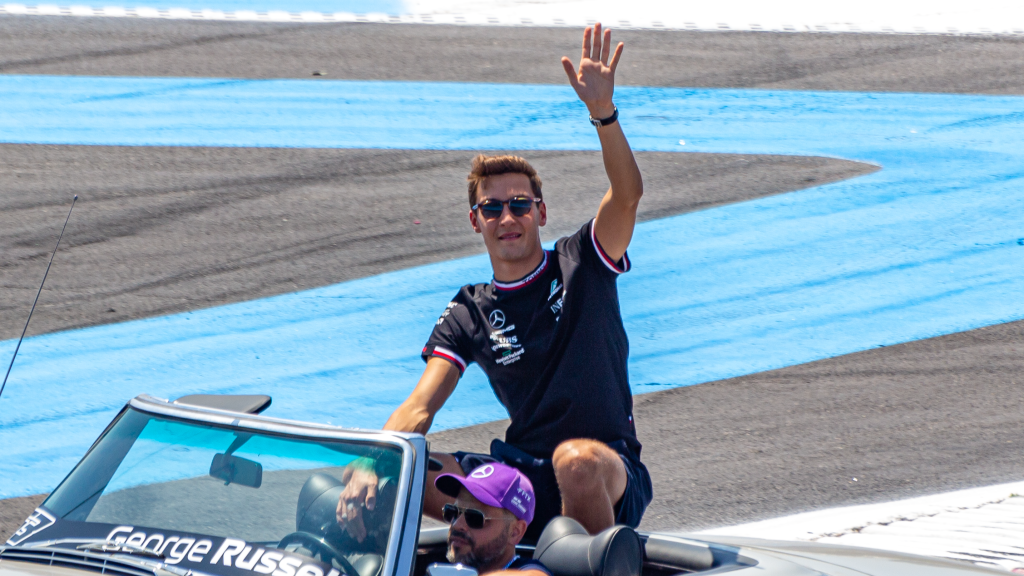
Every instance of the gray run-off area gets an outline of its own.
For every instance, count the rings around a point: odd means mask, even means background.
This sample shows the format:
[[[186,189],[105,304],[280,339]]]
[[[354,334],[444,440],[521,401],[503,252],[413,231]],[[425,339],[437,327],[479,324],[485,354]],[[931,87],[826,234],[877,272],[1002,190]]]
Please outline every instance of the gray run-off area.
[[[40,304],[31,334],[193,309],[306,288],[483,251],[466,222],[465,174],[473,151],[431,152],[418,151],[87,147],[2,145],[0,154],[0,338],[16,338],[72,193],[82,197]],[[1020,381],[1024,325],[1013,323],[875,350],[750,376],[636,397],[636,422],[657,495],[642,527],[698,529],[825,507],[878,501],[1014,480],[1024,475],[1020,457],[1024,435]],[[579,30],[563,29],[350,24],[265,24],[94,18],[0,17],[0,73],[277,78],[310,78],[315,69],[330,78],[535,83],[564,83],[559,56],[577,57]],[[1024,94],[1024,39],[983,37],[623,31],[613,33],[627,44],[618,80],[633,85]],[[644,218],[658,217],[854,177],[874,168],[832,159],[684,154],[639,154],[646,185]],[[543,176],[552,218],[548,239],[591,217],[606,184],[597,154],[581,152],[529,153]],[[481,450],[504,429],[501,422],[432,435],[435,448]],[[0,502],[0,533],[11,533],[39,497]]]
[[[74,193],[81,195],[32,321],[31,334],[197,309],[299,290],[483,252],[483,243],[468,224],[469,206],[465,180],[474,151],[437,151],[144,147],[33,146],[0,144],[0,269],[5,277],[0,289],[0,338],[17,338]],[[872,172],[876,167],[848,161],[806,157],[643,153],[637,155],[650,193],[642,206],[641,219],[650,219],[797,189]],[[598,152],[525,152],[542,175],[550,219],[542,234],[552,240],[577,228],[593,216],[608,184]]]
[[[313,71],[323,72],[325,79],[349,79],[561,84],[567,81],[558,60],[563,55],[579,59],[580,31],[572,28],[494,27],[388,24],[287,24],[100,18],[0,16],[0,73],[141,76],[186,76],[246,78],[312,78]],[[1024,38],[964,36],[655,31],[617,30],[613,29],[613,40],[627,43],[616,77],[620,85],[820,90],[1024,94]]]

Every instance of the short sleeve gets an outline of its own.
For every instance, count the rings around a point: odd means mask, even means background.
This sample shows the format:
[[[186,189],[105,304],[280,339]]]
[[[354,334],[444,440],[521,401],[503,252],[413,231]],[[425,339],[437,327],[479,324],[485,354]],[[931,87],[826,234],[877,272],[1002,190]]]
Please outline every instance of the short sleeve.
[[[518,557],[507,567],[511,570],[528,571],[536,570],[551,575],[550,570],[541,562],[535,559],[529,559]]]
[[[457,366],[461,374],[466,370],[471,353],[465,343],[469,341],[471,336],[465,329],[463,316],[467,316],[466,306],[456,299],[449,303],[437,321],[431,335],[421,353],[422,358],[426,361],[431,357],[438,357],[446,359]]]
[[[627,253],[617,262],[612,260],[600,245],[594,230],[594,218],[573,235],[566,238],[563,247],[574,259],[591,267],[611,272],[616,275],[628,272],[631,266]]]

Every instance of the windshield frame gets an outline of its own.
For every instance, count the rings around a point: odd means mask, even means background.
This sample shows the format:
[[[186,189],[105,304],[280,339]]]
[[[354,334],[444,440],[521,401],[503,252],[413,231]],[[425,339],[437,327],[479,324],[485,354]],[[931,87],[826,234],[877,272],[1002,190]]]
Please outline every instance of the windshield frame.
[[[381,574],[395,576],[411,573],[415,558],[415,546],[418,536],[427,468],[427,444],[423,435],[395,432],[345,428],[329,425],[289,420],[176,403],[146,395],[140,395],[128,402],[89,449],[82,460],[90,454],[110,429],[128,410],[190,422],[197,422],[225,429],[249,431],[279,436],[391,445],[401,450],[401,472],[398,484],[391,534],[389,538]],[[58,487],[69,480],[80,461],[62,481]]]

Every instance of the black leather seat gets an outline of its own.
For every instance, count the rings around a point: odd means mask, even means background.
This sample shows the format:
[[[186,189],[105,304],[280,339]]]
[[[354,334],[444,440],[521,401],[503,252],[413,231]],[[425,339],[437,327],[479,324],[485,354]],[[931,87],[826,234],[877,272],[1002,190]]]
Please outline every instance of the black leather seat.
[[[534,557],[545,565],[556,576],[640,576],[642,565],[642,550],[639,536],[632,528],[622,525],[614,526],[592,537],[577,521],[560,515],[549,522],[538,540]]]
[[[335,513],[339,496],[344,489],[344,484],[336,478],[330,475],[322,473],[314,473],[305,482],[300,492],[297,503],[296,520],[296,530],[316,534],[321,532],[325,526],[329,526],[335,521]]]
[[[390,514],[393,509],[397,491],[394,480],[389,477],[382,478],[378,487],[378,502],[375,510],[364,512],[369,531],[364,543],[359,543],[352,539],[337,526],[336,509],[344,484],[333,476],[322,473],[314,473],[307,479],[299,494],[296,513],[296,531],[321,537],[345,555],[360,576],[379,576],[383,563],[382,550],[386,543],[390,527]],[[307,556],[315,552],[307,549]]]

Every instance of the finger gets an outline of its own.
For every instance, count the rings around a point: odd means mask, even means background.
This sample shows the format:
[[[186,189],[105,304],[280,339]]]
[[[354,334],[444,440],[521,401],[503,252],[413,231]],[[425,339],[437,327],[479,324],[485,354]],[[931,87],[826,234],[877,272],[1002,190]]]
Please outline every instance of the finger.
[[[347,513],[348,505],[351,500],[351,495],[345,490],[339,496],[339,502],[336,511],[339,521],[345,521],[347,518]]]
[[[592,28],[589,26],[585,28],[583,37],[583,41],[581,61],[590,57],[591,49],[591,40]]]
[[[345,530],[352,538],[358,540],[356,541],[362,542],[359,538],[360,532],[354,523],[350,522],[344,526]]]
[[[610,62],[609,66],[613,75],[617,66],[622,53],[624,49],[624,43],[620,42],[616,47],[615,51]]]
[[[602,30],[600,22],[599,22],[594,25],[593,40],[593,48],[591,56],[591,60],[599,61],[601,57],[602,43]]]
[[[374,509],[377,496],[377,485],[372,485],[368,487],[366,496],[364,501],[367,509],[372,511]]]
[[[357,540],[357,542],[362,543],[366,536],[367,532],[363,520],[361,510],[357,507],[352,510],[352,518],[349,523],[349,532],[351,536]]]
[[[610,40],[611,33],[611,29],[605,29],[604,33],[603,42],[603,48],[602,52],[600,56],[602,63],[607,64],[608,62],[609,53],[611,46],[611,38]]]
[[[571,61],[568,57],[563,57],[561,61],[564,68],[568,77],[569,81],[573,88],[578,90],[579,88],[578,78],[574,67]]]

